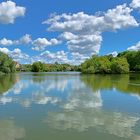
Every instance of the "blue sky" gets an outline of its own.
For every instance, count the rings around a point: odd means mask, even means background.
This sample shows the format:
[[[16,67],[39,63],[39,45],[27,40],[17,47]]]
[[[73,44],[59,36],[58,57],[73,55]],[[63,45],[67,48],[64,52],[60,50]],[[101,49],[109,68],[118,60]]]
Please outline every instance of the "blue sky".
[[[31,63],[35,61],[42,61],[48,63],[53,63],[57,61],[61,63],[73,63],[78,64],[82,62],[86,59],[90,57],[94,54],[105,55],[114,52],[120,52],[128,49],[131,50],[140,50],[140,29],[139,25],[140,19],[140,0],[108,0],[107,2],[102,0],[95,1],[91,0],[82,0],[84,1],[76,0],[67,1],[65,0],[61,0],[57,1],[53,0],[33,0],[21,0],[23,1],[16,0],[11,1],[0,1],[0,22],[0,50],[6,53],[15,60],[21,63]]]

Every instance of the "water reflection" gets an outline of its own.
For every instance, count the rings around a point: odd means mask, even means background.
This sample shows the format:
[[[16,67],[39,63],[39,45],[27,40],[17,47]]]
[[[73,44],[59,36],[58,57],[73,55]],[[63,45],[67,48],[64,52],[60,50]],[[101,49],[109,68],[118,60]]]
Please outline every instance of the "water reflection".
[[[1,75],[0,78],[0,94],[7,92],[10,88],[12,88],[15,83],[19,80],[17,75],[13,74],[9,74],[7,75]]]
[[[93,89],[93,91],[95,91],[101,89],[112,89],[114,88],[125,93],[129,93],[136,94],[140,95],[140,75],[138,74],[133,74],[127,75],[127,74],[125,75],[106,75],[102,76],[102,75],[82,76],[81,79],[86,85]]]
[[[109,106],[114,106],[115,109],[109,110],[105,107],[104,102],[104,90],[108,90],[115,94],[121,94],[116,97],[121,99],[122,93],[130,93],[131,98],[131,102],[134,106],[135,98],[140,98],[140,75],[107,75],[103,76],[97,75],[88,75],[60,74],[47,74],[43,73],[39,74],[25,73],[20,73],[22,74],[17,74],[10,80],[14,81],[12,86],[6,86],[10,89],[2,90],[4,94],[1,94],[0,99],[1,104],[9,107],[11,104],[15,104],[21,107],[21,111],[25,111],[26,107],[31,109],[35,108],[35,110],[37,106],[42,108],[42,114],[39,114],[40,112],[36,110],[38,117],[37,123],[42,124],[42,121],[49,128],[47,129],[69,132],[73,132],[82,133],[86,132],[90,129],[94,129],[95,132],[102,133],[115,136],[118,138],[135,139],[140,139],[140,116],[137,112],[133,113],[127,110],[119,111],[112,101]],[[10,139],[7,138],[1,138],[1,128],[0,129],[0,140]],[[12,121],[10,124],[9,121],[10,129],[15,130],[11,127]],[[14,140],[17,138],[20,138],[18,134],[18,136],[10,140]],[[30,112],[33,118],[35,113]],[[135,129],[137,129],[137,133],[136,134]],[[137,104],[140,105],[140,102]],[[114,92],[114,88],[116,92]],[[25,117],[28,118],[28,116]],[[0,125],[1,126],[1,120]]]
[[[0,140],[15,140],[20,139],[25,137],[25,132],[24,128],[19,127],[15,125],[14,120],[0,120]]]
[[[121,113],[113,112],[106,112],[100,109],[91,109],[93,110],[81,111],[68,111],[62,112],[56,113],[58,112],[53,112],[49,113],[49,116],[43,121],[50,125],[50,127],[52,127],[59,130],[73,130],[73,129],[79,132],[89,131],[87,130],[90,128],[95,128],[96,131],[104,133],[116,135],[116,136],[126,138],[133,138],[134,136],[138,136],[133,133],[133,128],[137,123],[137,122],[140,118],[129,116]],[[140,138],[140,135],[139,137]]]
[[[127,138],[131,138],[135,137],[140,138],[140,136],[134,134],[133,129],[136,125],[137,123],[140,119],[139,117],[132,116],[124,113],[112,111],[113,112],[106,111],[103,107],[103,100],[101,95],[100,90],[94,92],[90,89],[85,86],[85,85],[77,83],[78,88],[73,88],[69,91],[72,91],[67,95],[69,95],[66,101],[61,103],[60,107],[64,109],[63,110],[58,112],[54,111],[56,112],[50,111],[47,116],[44,120],[44,122],[48,124],[51,128],[58,130],[70,130],[74,130],[78,132],[83,132],[88,131],[89,128],[95,128],[95,130],[101,133],[105,133],[117,136],[118,137]]]

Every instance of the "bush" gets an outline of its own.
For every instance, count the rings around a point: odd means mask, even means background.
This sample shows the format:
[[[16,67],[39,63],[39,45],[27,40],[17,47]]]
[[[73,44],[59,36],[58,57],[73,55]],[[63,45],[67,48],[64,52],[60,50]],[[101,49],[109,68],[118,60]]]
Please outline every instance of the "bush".
[[[15,67],[15,62],[7,55],[1,52],[0,53],[0,71],[4,73],[6,73],[15,72],[16,68]]]
[[[116,73],[120,74],[123,73],[128,73],[129,71],[129,65],[126,58],[121,57],[117,57],[113,58],[115,57],[108,55],[110,56],[94,56],[91,58],[87,60],[83,63],[81,64],[80,69],[81,67],[81,72],[84,73],[92,74],[93,73],[107,74]]]
[[[83,73],[94,74],[95,73],[94,66],[92,66],[88,67],[88,68],[83,70]]]
[[[112,59],[111,66],[111,71],[112,73],[116,73],[120,74],[129,73],[129,65],[126,59],[127,58],[119,58],[115,57],[117,58]]]
[[[119,52],[118,57],[125,57],[126,58],[128,63],[129,63],[130,69],[130,71],[140,71],[140,67],[139,69],[140,63],[140,51],[126,51],[121,53],[120,54]]]
[[[45,64],[40,62],[35,62],[33,63],[31,68],[32,72],[41,72],[45,71]]]
[[[5,73],[10,73],[11,71],[9,67],[1,67],[1,71]]]
[[[140,65],[137,65],[134,67],[135,71],[140,71]]]

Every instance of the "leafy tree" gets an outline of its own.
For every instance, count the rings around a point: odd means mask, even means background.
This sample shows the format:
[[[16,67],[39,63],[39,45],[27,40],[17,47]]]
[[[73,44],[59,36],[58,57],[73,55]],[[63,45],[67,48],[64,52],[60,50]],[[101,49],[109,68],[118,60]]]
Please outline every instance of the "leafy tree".
[[[95,73],[110,73],[111,69],[110,70],[110,65],[111,65],[109,60],[108,57],[104,56],[100,57],[96,57],[96,62],[95,60],[96,64],[95,62],[96,65],[94,66],[95,68]]]
[[[4,73],[6,73],[15,72],[16,70],[15,66],[16,64],[9,56],[1,52],[0,53],[0,71]]]
[[[41,72],[45,71],[45,64],[40,62],[34,62],[32,65],[32,69],[31,67],[32,72]]]
[[[90,73],[88,74],[97,73],[110,73],[111,69],[110,70],[110,65],[111,65],[109,60],[108,57],[104,56],[100,57],[96,56],[91,57],[93,58],[87,60],[83,63],[81,65],[81,71],[84,73]]]
[[[19,71],[24,71],[28,72],[32,71],[32,65],[30,64],[22,64],[18,70]]]
[[[80,69],[81,67],[81,72],[84,73],[92,74],[95,73],[94,65],[90,59],[87,60],[83,63],[81,64]]]
[[[80,69],[81,67],[81,72],[84,73],[92,74],[95,73],[105,74],[118,73],[128,73],[129,71],[129,65],[126,59],[126,58],[121,57],[117,57],[115,58],[111,55],[107,56],[94,56],[91,58],[87,60],[83,63],[81,64]]]
[[[118,57],[125,57],[127,60],[130,66],[130,71],[140,71],[140,66],[139,68],[140,64],[140,51],[126,51],[121,53],[120,54],[119,52]]]
[[[130,72],[129,71],[129,65],[126,58],[120,57],[121,58],[116,57],[112,59],[111,64],[111,72],[113,73],[122,74]]]

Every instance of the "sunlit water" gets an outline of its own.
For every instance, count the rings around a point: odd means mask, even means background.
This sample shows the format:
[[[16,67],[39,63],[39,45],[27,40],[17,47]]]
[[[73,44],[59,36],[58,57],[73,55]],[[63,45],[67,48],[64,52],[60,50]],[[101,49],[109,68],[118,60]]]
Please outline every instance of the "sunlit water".
[[[140,75],[136,74],[130,75],[81,75],[78,73],[19,73],[0,77],[0,140],[140,140]]]

